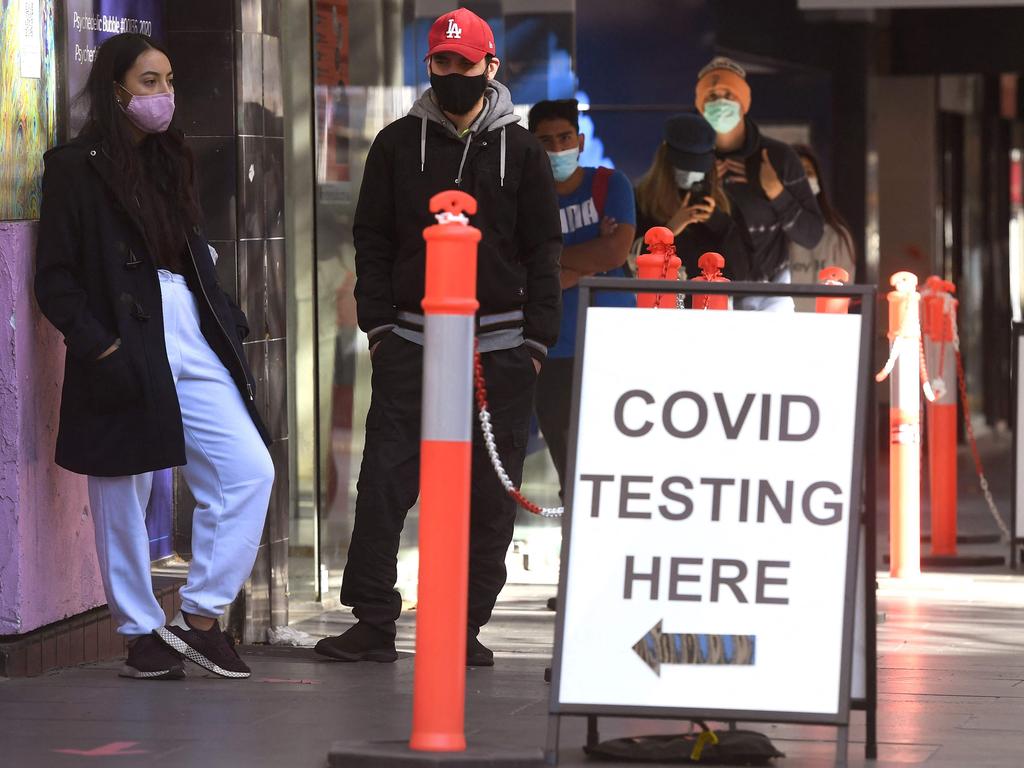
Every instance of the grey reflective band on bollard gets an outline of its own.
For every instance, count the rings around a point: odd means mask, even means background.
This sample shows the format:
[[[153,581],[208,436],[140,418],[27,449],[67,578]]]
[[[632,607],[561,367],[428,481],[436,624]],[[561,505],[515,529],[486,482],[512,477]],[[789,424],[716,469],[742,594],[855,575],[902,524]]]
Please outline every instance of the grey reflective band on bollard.
[[[437,315],[427,314],[424,326],[424,360],[422,414],[422,439],[434,441],[470,441],[472,437],[472,420],[474,319],[473,315]]]

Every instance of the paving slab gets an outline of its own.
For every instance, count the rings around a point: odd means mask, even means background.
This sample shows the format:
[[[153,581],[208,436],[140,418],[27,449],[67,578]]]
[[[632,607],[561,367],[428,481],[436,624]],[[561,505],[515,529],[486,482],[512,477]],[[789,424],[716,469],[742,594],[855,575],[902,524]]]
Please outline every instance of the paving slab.
[[[30,679],[0,679],[0,748],[5,766],[301,766],[324,767],[334,742],[405,740],[408,736],[412,703],[414,610],[402,617],[399,660],[394,664],[346,664],[319,659],[311,649],[253,646],[242,650],[254,673],[249,681],[221,680],[191,665],[185,681],[144,682],[117,678],[118,663],[85,665]],[[928,575],[910,584],[880,577],[879,606],[886,618],[879,628],[879,760],[863,760],[864,712],[851,714],[849,766],[953,768],[1018,768],[1024,764],[1024,638],[1021,632],[1024,580],[1005,572]],[[550,587],[510,585],[482,639],[496,650],[496,668],[467,670],[466,732],[470,743],[505,745],[510,753],[541,749],[546,738],[549,688],[542,678],[550,657],[554,614],[543,609]],[[750,726],[767,734],[787,757],[775,762],[783,768],[816,768],[834,765],[835,728],[764,723]],[[688,731],[689,723],[602,718],[601,738]],[[589,764],[580,747],[586,738],[584,718],[564,719],[560,764],[572,767]],[[295,626],[317,636],[341,631],[354,620],[340,609],[301,621]]]

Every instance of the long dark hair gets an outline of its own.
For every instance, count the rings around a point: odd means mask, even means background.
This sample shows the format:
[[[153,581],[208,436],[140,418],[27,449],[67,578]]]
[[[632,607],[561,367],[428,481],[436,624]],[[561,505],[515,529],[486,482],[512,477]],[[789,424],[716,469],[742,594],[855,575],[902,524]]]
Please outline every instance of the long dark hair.
[[[848,224],[838,211],[832,206],[826,194],[821,172],[819,160],[810,146],[802,144],[797,144],[792,146],[801,159],[805,159],[810,162],[819,181],[820,191],[816,198],[825,223],[829,225],[838,232],[842,240],[848,249],[851,259],[856,260],[853,241]]]
[[[173,125],[163,133],[149,135],[138,147],[131,126],[116,98],[116,83],[124,85],[124,77],[140,55],[153,48],[167,55],[165,48],[150,38],[137,33],[122,33],[108,38],[99,48],[84,89],[78,98],[88,100],[88,118],[79,135],[103,142],[104,149],[113,162],[124,199],[138,198],[144,183],[152,183],[170,205],[145,206],[142,214],[148,237],[154,240],[177,236],[179,225],[193,226],[199,223],[200,215],[194,188],[194,159],[190,149],[186,146],[183,134]]]

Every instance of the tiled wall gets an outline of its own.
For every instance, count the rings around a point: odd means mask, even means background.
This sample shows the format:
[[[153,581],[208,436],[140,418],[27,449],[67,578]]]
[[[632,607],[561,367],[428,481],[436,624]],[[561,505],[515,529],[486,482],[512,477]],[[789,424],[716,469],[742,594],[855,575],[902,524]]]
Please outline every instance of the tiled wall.
[[[238,630],[244,615],[246,640],[262,640],[266,627],[287,624],[287,576],[289,520],[287,348],[288,344],[284,216],[284,122],[281,83],[280,0],[168,0],[165,4],[167,42],[175,71],[178,120],[196,156],[200,198],[206,221],[206,235],[220,255],[217,266],[222,285],[248,316],[251,332],[244,346],[257,383],[258,405],[274,441],[270,449],[276,471],[276,479],[263,540],[252,578],[232,610],[231,623]],[[182,482],[176,483],[176,535],[178,551],[188,548],[192,503]]]

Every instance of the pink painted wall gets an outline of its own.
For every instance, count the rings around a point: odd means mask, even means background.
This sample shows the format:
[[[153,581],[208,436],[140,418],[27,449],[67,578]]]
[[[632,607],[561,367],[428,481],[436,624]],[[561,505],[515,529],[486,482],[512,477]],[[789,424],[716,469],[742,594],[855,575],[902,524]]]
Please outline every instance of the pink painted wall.
[[[63,368],[64,347],[60,334],[47,323],[38,310],[31,289],[37,221],[0,222],[0,635],[22,634],[105,603],[95,554],[85,478],[58,468],[53,462]]]

